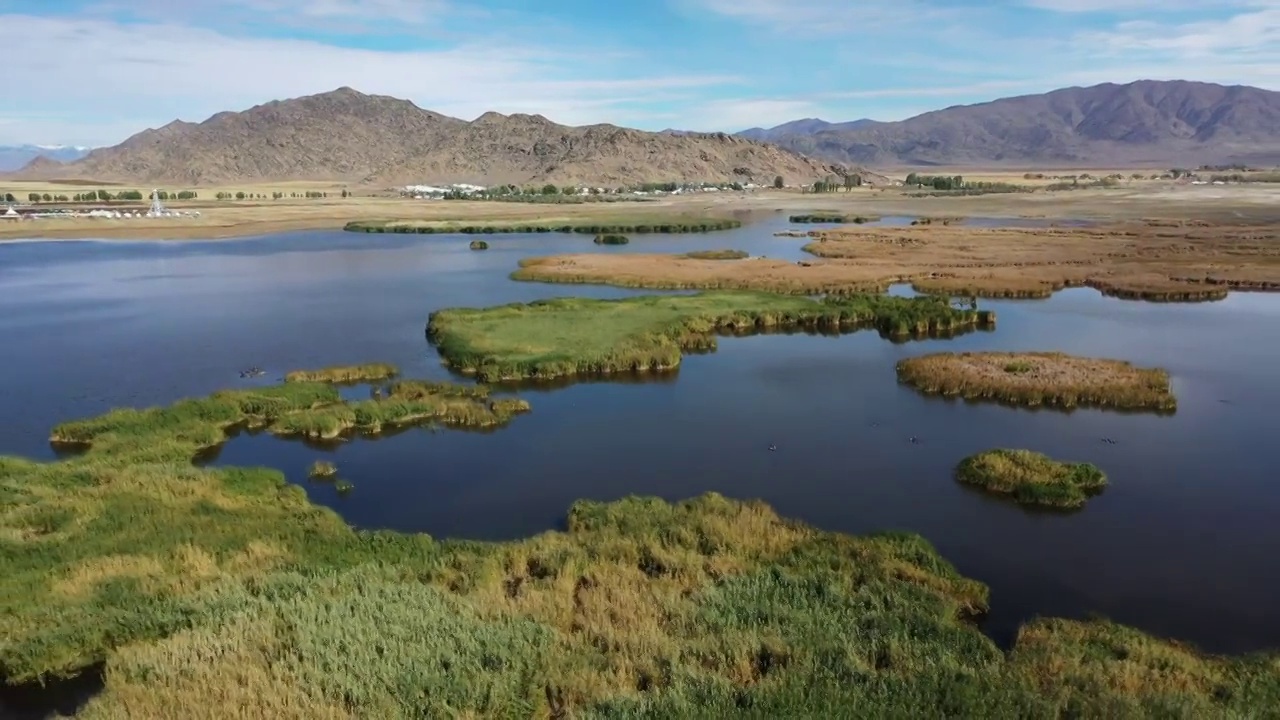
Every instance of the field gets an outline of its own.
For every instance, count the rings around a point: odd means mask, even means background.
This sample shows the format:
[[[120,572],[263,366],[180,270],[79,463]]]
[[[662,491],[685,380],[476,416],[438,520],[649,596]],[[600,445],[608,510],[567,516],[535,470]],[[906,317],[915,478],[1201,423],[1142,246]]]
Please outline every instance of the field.
[[[576,254],[525,259],[513,278],[531,281],[604,284],[649,288],[729,288],[805,294],[882,291],[895,282],[910,282],[918,291],[956,296],[1043,298],[1064,287],[1089,286],[1121,298],[1166,301],[1214,300],[1224,298],[1231,289],[1280,291],[1280,229],[1275,225],[1210,225],[1206,223],[1152,220],[1102,226],[1037,228],[982,228],[937,224],[908,227],[850,227],[814,232],[804,249],[818,258],[805,264],[763,258],[739,263],[705,263],[680,255],[633,254],[623,255]]]
[[[1106,476],[1095,466],[1085,463],[1066,463],[1057,461],[1042,454],[1026,450],[996,449],[976,454],[961,461],[956,470],[956,480],[992,493],[1009,496],[1020,504],[1063,509],[1074,509],[1083,506],[1089,497],[1101,491],[1107,483]]]
[[[897,366],[899,380],[925,393],[960,397],[970,400],[993,400],[1010,404],[1035,407],[1044,406],[1067,409],[1083,406],[1162,412],[1174,412],[1177,401],[1170,389],[1168,373],[1163,370],[1137,367],[1120,360],[1085,358],[1050,352],[1022,353],[987,352],[949,353],[944,352],[900,360]]]
[[[899,188],[863,188],[817,196],[792,190],[712,193],[660,197],[651,202],[626,204],[625,212],[614,204],[540,205],[508,202],[422,201],[398,198],[392,189],[346,186],[337,183],[300,181],[197,188],[199,200],[167,203],[171,208],[200,210],[201,217],[193,219],[166,218],[47,220],[27,222],[0,221],[0,238],[213,239],[310,229],[336,229],[354,221],[426,221],[470,223],[590,221],[623,215],[657,219],[674,215],[742,218],[821,211],[852,216],[928,216],[1011,217],[1106,220],[1134,220],[1153,217],[1194,217],[1232,223],[1277,219],[1280,186],[1190,186],[1161,181],[1132,182],[1113,189],[1089,189],[1067,192],[1038,192],[959,197],[912,198]],[[0,192],[10,192],[22,200],[32,191],[71,195],[99,187],[91,184],[0,182]],[[270,198],[274,192],[285,193],[282,199],[214,201],[217,192],[245,192]],[[328,199],[293,199],[290,193],[328,192]],[[338,197],[344,188],[354,192],[353,198]],[[116,192],[124,186],[103,186]],[[143,208],[147,203],[126,203]]]
[[[431,313],[427,331],[445,361],[455,370],[476,376],[483,381],[554,378],[570,375],[674,370],[685,351],[714,349],[716,332],[747,332],[775,328],[825,327],[835,330],[872,326],[891,336],[908,337],[993,325],[994,315],[986,311],[952,309],[946,302],[930,298],[912,299],[881,296],[864,296],[818,301],[792,296],[742,292],[709,292],[696,295],[635,297],[621,300],[560,299],[479,309],[447,309]]]
[[[331,386],[298,383],[183,402],[150,411],[123,410],[61,427],[55,434],[89,442],[86,453],[51,464],[0,457],[0,568],[8,591],[0,596],[0,666],[8,683],[71,675],[105,661],[105,689],[82,710],[85,718],[166,717],[177,707],[189,718],[504,717],[837,717],[852,707],[874,717],[1247,717],[1280,704],[1280,658],[1216,658],[1103,621],[1037,620],[1022,628],[1011,654],[1002,653],[973,623],[989,608],[986,586],[962,576],[917,535],[892,533],[855,537],[820,531],[779,517],[767,506],[710,495],[675,504],[647,498],[575,503],[563,530],[508,543],[447,542],[420,535],[355,531],[273,470],[238,468],[197,469],[188,462],[199,448],[219,440],[221,424],[252,414],[293,412],[334,401]]]

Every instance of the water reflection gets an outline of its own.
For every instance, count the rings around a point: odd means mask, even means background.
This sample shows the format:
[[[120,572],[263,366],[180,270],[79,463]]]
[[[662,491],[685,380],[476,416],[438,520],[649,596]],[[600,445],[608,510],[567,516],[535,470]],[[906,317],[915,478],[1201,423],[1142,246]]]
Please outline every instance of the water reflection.
[[[243,431],[201,463],[275,467],[356,525],[490,539],[521,537],[556,526],[573,500],[650,494],[678,500],[710,490],[767,500],[782,512],[828,529],[852,532],[899,529],[922,533],[965,573],[991,585],[993,612],[984,625],[997,637],[1010,638],[1018,623],[1036,614],[1080,616],[1093,612],[1223,652],[1280,646],[1280,569],[1273,560],[1280,541],[1274,410],[1279,405],[1280,297],[1238,293],[1213,304],[1165,305],[1121,302],[1080,287],[1041,301],[981,301],[1000,316],[998,329],[894,344],[869,331],[846,334],[759,334],[721,339],[715,353],[686,356],[677,373],[501,387],[530,397],[533,412],[490,434],[420,428],[324,447]],[[64,243],[0,245],[0,398],[0,452],[54,458],[47,441],[51,425],[120,406],[144,407],[225,388],[269,384],[289,369],[374,361],[396,362],[408,377],[455,381],[423,336],[427,315],[446,306],[483,306],[561,296],[622,297],[645,291],[510,282],[506,277],[520,257],[568,252],[679,252],[723,248],[797,259],[805,239],[774,237],[787,218],[775,214],[740,230],[693,236],[643,236],[622,248],[599,248],[586,236],[495,236],[487,253],[470,252],[467,237],[294,233],[246,242],[152,244]],[[927,398],[896,382],[897,360],[939,350],[1061,351],[1166,367],[1180,402],[1176,416],[1092,411],[1040,412]],[[1030,513],[958,485],[951,477],[956,461],[990,447],[1025,447],[1065,460],[1094,462],[1110,475],[1108,489],[1072,516]],[[305,478],[310,463],[332,459],[355,488],[347,495]],[[254,365],[268,369],[264,378],[238,379],[237,370]],[[342,389],[350,400],[368,397],[368,386]]]

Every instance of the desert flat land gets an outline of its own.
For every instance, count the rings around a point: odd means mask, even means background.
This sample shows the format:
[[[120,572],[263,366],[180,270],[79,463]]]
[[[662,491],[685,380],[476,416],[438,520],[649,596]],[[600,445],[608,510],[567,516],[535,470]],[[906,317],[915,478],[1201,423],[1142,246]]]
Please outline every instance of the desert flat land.
[[[478,201],[430,201],[399,198],[392,189],[353,189],[354,197],[340,198],[344,184],[302,181],[201,188],[199,200],[165,203],[172,210],[199,210],[200,218],[44,219],[25,221],[0,221],[0,239],[29,238],[87,238],[145,240],[214,239],[313,229],[336,229],[353,220],[403,219],[408,220],[544,220],[551,217],[604,219],[611,216],[671,213],[746,216],[758,213],[824,211],[871,215],[1041,218],[1051,220],[1134,220],[1148,218],[1196,219],[1213,222],[1280,222],[1280,185],[1184,185],[1150,180],[1128,182],[1117,188],[950,197],[913,197],[898,188],[867,188],[817,195],[791,190],[667,196],[644,202],[554,204]],[[24,199],[29,192],[75,194],[97,186],[72,184],[8,182],[0,190]],[[286,193],[280,200],[213,200],[219,191],[261,194]],[[326,191],[330,197],[322,199],[288,198],[289,192]],[[145,208],[145,203],[112,203],[112,207]]]

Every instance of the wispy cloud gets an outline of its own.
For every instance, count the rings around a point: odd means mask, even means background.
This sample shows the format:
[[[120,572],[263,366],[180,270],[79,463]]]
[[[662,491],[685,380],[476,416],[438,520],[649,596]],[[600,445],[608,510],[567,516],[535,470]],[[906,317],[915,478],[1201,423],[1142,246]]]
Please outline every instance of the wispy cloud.
[[[0,46],[5,52],[6,86],[0,101],[0,142],[96,144],[117,142],[132,132],[174,119],[199,120],[219,111],[349,86],[368,92],[410,99],[423,107],[468,119],[487,111],[539,113],[563,123],[608,123],[727,131],[806,117],[898,119],[941,106],[1107,81],[1183,79],[1280,88],[1280,0],[874,0],[663,0],[595,12],[584,0],[518,4],[488,0],[72,0],[19,4],[14,0],[0,0]]]
[[[654,75],[642,77],[583,76],[599,59],[586,47],[583,52],[477,41],[442,50],[390,52],[329,45],[310,40],[234,37],[212,30],[177,24],[146,24],[10,15],[0,17],[0,43],[18,63],[7,83],[7,95],[23,98],[23,107],[41,108],[39,121],[26,112],[0,110],[10,121],[0,127],[0,141],[74,142],[84,144],[112,143],[124,138],[106,134],[132,119],[138,130],[174,119],[200,120],[221,110],[242,108],[273,99],[310,94],[348,85],[366,92],[412,99],[421,106],[468,119],[492,109],[502,112],[540,112],[557,121],[575,124],[618,120],[630,103],[662,98],[662,94],[735,82],[737,77],[716,74]],[[84,117],[82,130],[71,137],[48,137],[44,125],[50,121],[66,130],[75,120]],[[51,46],[69,51],[49,52]]]

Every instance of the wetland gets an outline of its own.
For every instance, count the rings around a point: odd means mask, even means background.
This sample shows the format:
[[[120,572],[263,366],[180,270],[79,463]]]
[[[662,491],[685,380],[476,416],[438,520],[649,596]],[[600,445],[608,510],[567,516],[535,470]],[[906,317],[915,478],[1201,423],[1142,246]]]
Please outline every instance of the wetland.
[[[3,663],[10,681],[90,666],[101,657],[104,617],[138,642],[110,659],[106,691],[86,708],[90,715],[152,714],[159,706],[262,708],[262,697],[320,717],[396,706],[377,689],[411,682],[435,701],[485,714],[497,707],[629,717],[687,715],[691,696],[704,707],[786,714],[802,702],[933,712],[946,697],[952,712],[1129,714],[1161,711],[1184,716],[1240,714],[1278,702],[1272,659],[1208,657],[1111,623],[1032,619],[1099,615],[1215,652],[1244,652],[1280,646],[1280,582],[1271,559],[1280,541],[1268,419],[1280,397],[1271,372],[1280,350],[1280,306],[1275,295],[1235,292],[1212,304],[1127,303],[1089,287],[1069,287],[1042,301],[984,300],[1000,329],[894,342],[876,332],[759,333],[718,339],[714,353],[683,356],[676,371],[655,375],[621,371],[602,382],[487,388],[484,398],[448,396],[482,413],[498,400],[527,400],[534,413],[503,428],[415,428],[318,444],[247,426],[209,452],[202,406],[181,415],[179,445],[118,433],[73,455],[47,444],[51,431],[125,407],[174,407],[182,398],[290,396],[297,413],[386,400],[393,388],[438,398],[470,381],[449,371],[422,329],[431,312],[529,303],[570,295],[602,300],[655,296],[655,291],[508,281],[519,259],[546,254],[683,255],[730,247],[792,263],[807,257],[781,217],[709,236],[648,234],[626,246],[594,249],[579,236],[509,233],[486,237],[490,251],[473,254],[459,236],[306,232],[243,241],[173,245],[81,242],[0,246],[5,415],[1,444],[6,543],[41,552],[9,553],[10,575],[31,601],[9,611]],[[945,401],[896,382],[897,362],[931,353],[1058,351],[1164,369],[1179,412],[1133,414],[1083,407],[1070,414]],[[1020,447],[1105,468],[1109,487],[1070,517],[1030,513],[954,482],[957,462],[993,447]],[[385,379],[328,371],[351,386],[279,381],[294,368],[358,367],[374,359],[400,372]],[[342,650],[392,637],[383,649],[413,662],[389,664]],[[353,493],[306,477],[316,461],[334,462]],[[217,680],[234,666],[261,679],[230,698]],[[200,660],[208,646],[231,649],[218,664]],[[491,670],[444,678],[440,665]],[[246,364],[267,369],[266,377],[236,377]],[[400,532],[502,543],[445,542]],[[257,658],[284,657],[270,674]],[[699,260],[718,267],[764,262]],[[404,707],[428,715],[441,705]]]

